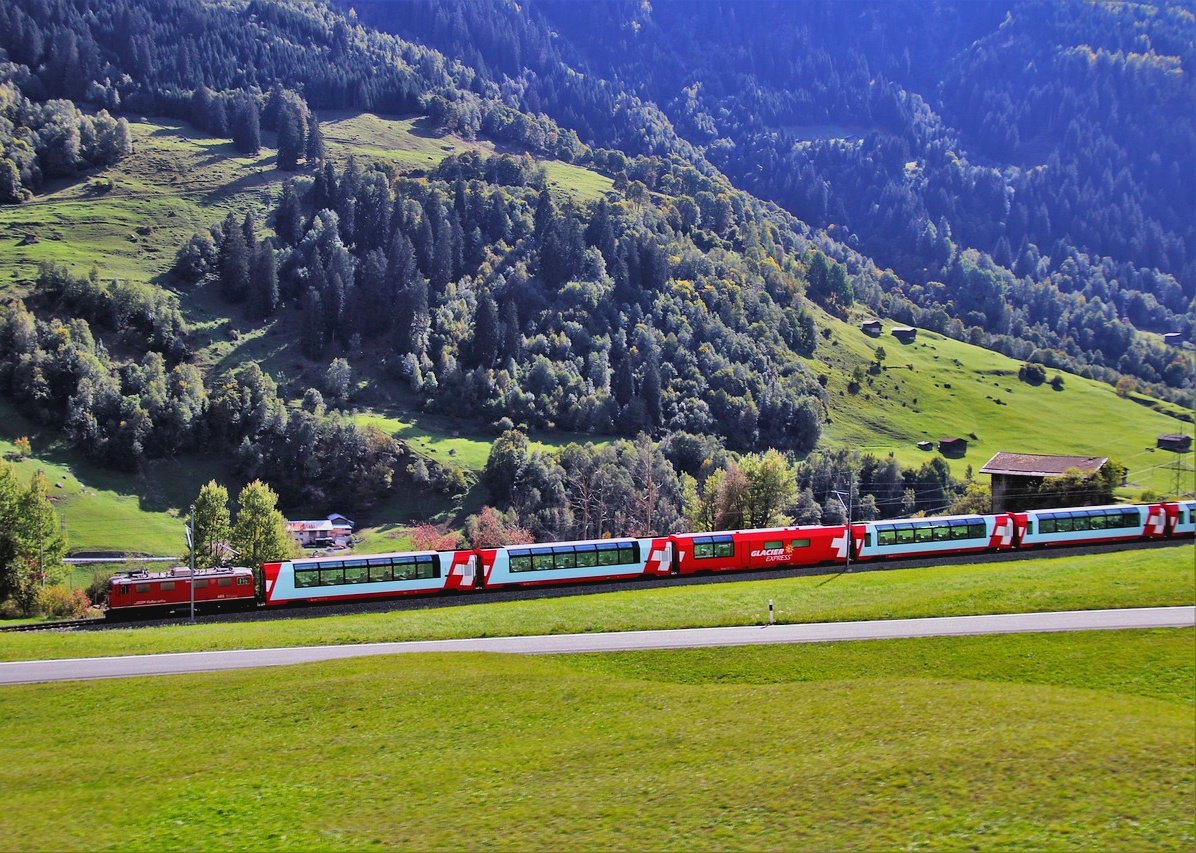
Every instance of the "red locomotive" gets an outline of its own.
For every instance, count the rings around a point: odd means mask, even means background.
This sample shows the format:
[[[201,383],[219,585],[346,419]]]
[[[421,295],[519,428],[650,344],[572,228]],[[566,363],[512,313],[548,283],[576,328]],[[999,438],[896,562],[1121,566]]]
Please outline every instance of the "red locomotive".
[[[107,618],[115,620],[130,616],[134,618],[168,615],[172,613],[188,611],[192,602],[191,569],[184,567],[176,567],[164,572],[136,571],[114,575],[109,581]],[[195,570],[194,602],[197,612],[209,612],[222,609],[247,609],[257,606],[253,571],[245,566]]]

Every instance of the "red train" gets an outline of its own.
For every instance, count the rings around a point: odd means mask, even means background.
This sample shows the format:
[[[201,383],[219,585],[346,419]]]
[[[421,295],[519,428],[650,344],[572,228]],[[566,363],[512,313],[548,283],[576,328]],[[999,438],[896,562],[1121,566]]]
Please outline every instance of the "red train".
[[[115,575],[108,581],[108,602],[107,617],[112,620],[164,616],[177,612],[188,612],[192,601],[191,570],[185,567],[176,567],[164,572],[137,571]],[[253,570],[244,566],[195,570],[194,602],[197,612],[254,608],[257,603]]]
[[[928,558],[1065,545],[1100,544],[1196,535],[1196,501],[1139,505],[1123,505],[861,522],[848,524],[680,534],[643,538],[606,539],[435,552],[413,552],[299,559],[263,564],[256,601],[268,606],[339,602],[423,594],[712,573],[830,565],[900,558]],[[177,608],[176,600],[189,601],[187,569],[176,569],[171,573],[114,577],[108,616],[116,618],[139,608]],[[221,584],[225,571],[236,596],[210,599],[213,604],[251,603],[255,592],[248,568],[196,572],[197,583],[207,581],[203,591],[213,593],[212,579]],[[157,582],[177,584],[168,603]]]

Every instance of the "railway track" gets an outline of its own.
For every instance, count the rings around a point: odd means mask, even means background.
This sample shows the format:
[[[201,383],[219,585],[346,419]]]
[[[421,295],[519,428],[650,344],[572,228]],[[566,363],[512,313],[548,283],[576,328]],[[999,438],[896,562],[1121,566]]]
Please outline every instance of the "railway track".
[[[841,565],[811,566],[797,568],[742,571],[663,578],[643,578],[595,583],[413,596],[358,602],[258,609],[249,611],[197,615],[196,622],[232,622],[303,618],[450,607],[472,604],[598,594],[637,588],[643,589],[812,576],[826,577],[828,582],[844,574],[927,567],[928,563],[921,559],[852,563],[848,569]],[[1193,547],[1192,542],[1172,539],[1125,543],[1113,546],[1095,545],[964,555],[934,560],[935,565],[1006,562],[1027,558],[1076,556],[1146,548]],[[58,631],[97,630],[189,623],[189,614],[184,610],[166,618],[113,622],[98,618],[37,623],[0,628],[0,631]]]
[[[0,632],[15,632],[68,631],[87,629],[96,629],[105,627],[105,620],[101,618],[86,618],[88,619],[61,620],[33,623],[11,626],[0,626]]]

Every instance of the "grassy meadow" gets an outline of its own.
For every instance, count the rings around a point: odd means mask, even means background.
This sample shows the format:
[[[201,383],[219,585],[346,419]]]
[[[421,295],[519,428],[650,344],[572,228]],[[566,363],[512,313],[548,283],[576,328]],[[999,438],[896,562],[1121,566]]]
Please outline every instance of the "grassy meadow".
[[[1196,842],[1196,725],[1196,632],[1185,629],[984,636],[534,657],[471,653],[381,656],[297,666],[166,677],[15,686],[0,689],[0,779],[8,804],[0,814],[0,850],[319,849],[810,849],[1191,849]],[[773,598],[780,622],[791,622],[1192,603],[1196,596],[1196,552],[1187,545],[1092,556],[653,589],[578,597],[263,623],[136,627],[89,634],[0,635],[0,657],[7,660],[467,636],[764,623]]]
[[[714,849],[1190,849],[1195,842],[1192,630],[981,637],[544,657],[474,654],[393,656],[215,674],[10,687],[0,690],[0,780],[8,801],[0,819],[0,850],[322,849],[577,850]]]

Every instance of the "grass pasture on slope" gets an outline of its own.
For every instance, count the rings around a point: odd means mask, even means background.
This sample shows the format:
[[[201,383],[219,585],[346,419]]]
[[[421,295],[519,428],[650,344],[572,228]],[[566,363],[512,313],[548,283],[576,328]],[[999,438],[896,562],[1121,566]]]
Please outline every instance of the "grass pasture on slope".
[[[1191,849],[1194,841],[1192,630],[980,637],[551,658],[473,654],[392,656],[229,673],[10,687],[0,691],[0,779],[7,796],[0,822],[0,850],[316,849],[584,850],[707,849]],[[1181,675],[1160,683],[1160,671]]]
[[[939,438],[958,437],[969,441],[965,457],[946,460],[957,478],[962,479],[969,464],[977,472],[998,451],[1055,455],[1106,456],[1128,466],[1127,495],[1136,496],[1147,490],[1168,495],[1174,483],[1175,454],[1154,450],[1158,434],[1190,430],[1191,426],[1141,404],[1117,396],[1112,386],[1048,369],[1048,379],[1058,373],[1064,377],[1063,390],[1057,391],[1047,382],[1034,387],[1017,378],[1023,362],[922,329],[913,343],[903,344],[887,332],[878,338],[868,337],[856,326],[820,315],[820,322],[833,328],[832,342],[820,340],[812,370],[828,372],[832,422],[825,427],[823,443],[828,447],[849,446],[880,457],[890,452],[905,466],[917,466],[936,455]],[[883,347],[886,356],[879,374],[868,374],[860,393],[852,395],[846,388],[856,366],[872,364],[877,347]],[[920,451],[915,445],[924,439],[933,443],[931,451]]]

